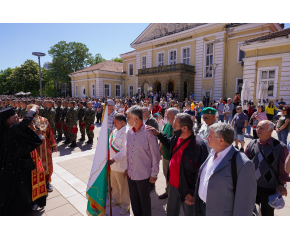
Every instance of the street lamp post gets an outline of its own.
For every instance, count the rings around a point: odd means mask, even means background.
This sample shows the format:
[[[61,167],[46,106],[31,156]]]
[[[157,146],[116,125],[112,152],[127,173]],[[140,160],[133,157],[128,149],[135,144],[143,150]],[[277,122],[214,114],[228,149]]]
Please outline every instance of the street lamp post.
[[[214,96],[215,90],[215,73],[216,69],[219,64],[215,63],[214,63],[212,64],[211,65],[211,66],[213,70],[213,100],[215,96],[215,94]]]
[[[46,55],[45,53],[37,52],[32,52],[32,56],[33,55],[38,57],[39,67],[39,75],[40,89],[40,96],[42,99],[42,85],[41,76],[41,72],[40,57],[42,56],[46,56]]]

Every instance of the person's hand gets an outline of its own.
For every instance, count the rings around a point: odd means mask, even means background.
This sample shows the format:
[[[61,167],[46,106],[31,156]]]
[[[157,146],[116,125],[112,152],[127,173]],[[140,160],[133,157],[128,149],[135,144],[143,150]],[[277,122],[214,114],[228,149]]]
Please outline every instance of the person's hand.
[[[149,182],[151,183],[155,183],[157,180],[157,176],[156,178],[152,177],[150,177]]]
[[[76,128],[76,125],[73,125],[73,128]]]
[[[128,171],[126,170],[123,174],[123,175],[125,179],[128,175]]]
[[[53,149],[54,152],[57,152],[57,146],[54,146]]]
[[[287,196],[287,190],[284,186],[280,185],[279,184],[276,190],[277,194],[279,190],[282,196]]]
[[[145,127],[148,132],[149,130],[150,134],[152,134],[156,136],[160,134],[160,132],[153,127],[146,125],[146,127]]]
[[[276,133],[278,133],[282,130],[277,129],[276,128]]]
[[[185,203],[189,205],[193,205],[194,203],[194,197],[193,197],[189,194],[187,194],[185,198]]]
[[[35,105],[30,109],[36,111],[40,108],[39,107],[38,105]]]
[[[116,161],[113,159],[109,159],[108,162],[109,165],[111,165]]]
[[[244,129],[243,127],[242,132],[245,132],[245,128]]]

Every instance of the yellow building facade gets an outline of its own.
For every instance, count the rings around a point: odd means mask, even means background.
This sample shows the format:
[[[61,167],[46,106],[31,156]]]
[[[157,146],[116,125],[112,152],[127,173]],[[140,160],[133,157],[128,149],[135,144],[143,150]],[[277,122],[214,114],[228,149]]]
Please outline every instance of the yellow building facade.
[[[248,40],[244,42],[240,48],[245,52],[243,75],[244,80],[250,82],[250,94],[249,98],[253,100],[255,103],[259,103],[259,91],[261,84],[265,84],[268,90],[268,101],[274,101],[281,98],[289,105],[290,99],[290,28],[284,30]]]
[[[119,55],[123,58],[124,82],[124,90],[125,95],[132,95],[138,92],[161,91],[165,93],[168,91],[178,91],[178,98],[183,101],[192,91],[195,100],[202,100],[203,96],[213,97],[216,101],[221,97],[233,97],[237,91],[240,92],[243,82],[244,67],[243,64],[244,52],[240,47],[246,40],[282,30],[281,26],[276,23],[230,24],[224,23],[197,24],[192,23],[152,23],[130,44],[136,50]]]

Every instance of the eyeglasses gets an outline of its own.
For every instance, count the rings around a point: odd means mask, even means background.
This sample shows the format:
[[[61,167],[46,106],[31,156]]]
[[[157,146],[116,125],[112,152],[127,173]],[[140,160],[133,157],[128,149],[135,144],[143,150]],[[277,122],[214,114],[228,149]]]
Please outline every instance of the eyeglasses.
[[[208,117],[203,117],[204,120],[208,120],[210,118]]]

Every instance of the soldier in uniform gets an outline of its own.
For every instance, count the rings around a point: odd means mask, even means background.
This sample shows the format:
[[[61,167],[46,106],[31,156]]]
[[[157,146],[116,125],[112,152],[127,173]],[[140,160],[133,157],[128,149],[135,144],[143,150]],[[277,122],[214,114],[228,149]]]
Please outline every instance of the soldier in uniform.
[[[81,135],[81,139],[80,137],[79,141],[84,141],[85,139],[85,132],[86,126],[84,121],[84,117],[85,115],[86,109],[83,105],[83,101],[79,102],[79,106],[77,110],[78,112],[79,127],[80,129]]]
[[[56,105],[57,103],[57,108],[55,109],[56,115],[55,113],[55,118],[56,128],[58,135],[57,141],[61,141],[62,139],[63,129],[61,120],[63,112],[63,107],[61,105],[61,101],[59,100],[57,100]]]
[[[27,104],[26,100],[22,100],[20,103],[21,109],[20,114],[20,118],[22,118],[22,119],[26,116],[27,112]]]
[[[44,110],[43,111],[43,116],[41,116],[47,119],[47,113],[48,109],[46,104],[47,102],[47,100],[44,100],[43,103]]]
[[[69,109],[68,105],[68,101],[66,100],[64,100],[63,105],[63,110],[61,118],[62,126],[64,135],[66,139],[65,143],[67,144],[70,143],[69,134],[68,135],[68,130],[66,130],[65,123],[65,121],[64,121],[66,117],[67,113]]]
[[[44,110],[44,109],[41,105],[41,103],[39,99],[38,98],[35,102],[35,104],[39,106],[38,112],[40,113],[38,115],[42,117],[45,117],[43,116]]]
[[[13,107],[9,104],[9,99],[7,97],[5,100],[5,108]]]
[[[16,107],[15,111],[19,117],[21,112],[20,100],[15,100],[15,103]]]
[[[48,121],[51,127],[51,128],[53,131],[54,138],[56,138],[55,123],[55,117],[56,113],[54,109],[52,107],[52,102],[51,100],[46,102],[47,110],[46,114],[47,118]]]
[[[88,102],[87,104],[87,108],[85,114],[84,121],[85,119],[85,126],[87,135],[89,140],[85,143],[89,144],[93,144],[94,132],[94,130],[90,130],[90,128],[94,128],[95,112],[95,111],[92,107],[92,102]]]
[[[78,133],[72,132],[73,128],[75,129],[77,127],[78,113],[76,108],[75,107],[75,102],[73,101],[72,100],[69,104],[69,109],[66,116],[65,123],[67,124],[68,128],[69,140],[70,138],[71,145],[68,146],[71,148],[73,148],[77,146],[76,142],[77,134]]]
[[[2,102],[1,98],[0,101],[0,111],[3,109]]]

